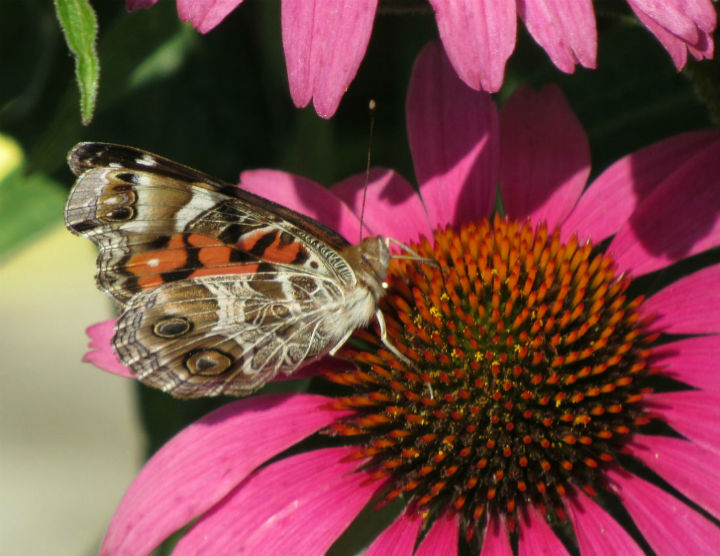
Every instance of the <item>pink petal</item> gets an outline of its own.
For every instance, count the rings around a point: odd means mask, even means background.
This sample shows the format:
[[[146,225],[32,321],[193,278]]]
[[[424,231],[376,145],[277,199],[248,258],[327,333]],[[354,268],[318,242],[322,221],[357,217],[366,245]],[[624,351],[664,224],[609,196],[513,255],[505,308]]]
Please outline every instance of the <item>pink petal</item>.
[[[280,171],[260,169],[241,172],[240,180],[241,188],[282,205],[292,210],[315,219],[347,238],[357,238],[360,227],[359,220],[345,204],[328,190],[312,180]]]
[[[117,319],[111,319],[93,325],[86,329],[86,333],[90,339],[89,348],[91,349],[83,356],[83,361],[90,363],[105,371],[128,378],[136,378],[130,369],[121,363],[117,355],[112,347],[112,340]]]
[[[716,264],[679,279],[650,297],[643,303],[643,310],[649,314],[656,313],[659,318],[653,322],[653,327],[668,333],[677,334],[707,334],[720,332],[720,264]]]
[[[367,49],[377,6],[377,0],[356,0],[349,2],[342,0],[282,0],[281,9],[282,37],[291,95],[296,106],[305,107],[312,97],[317,114],[324,118],[329,118],[335,113],[343,95],[355,76]]]
[[[364,553],[364,556],[411,556],[419,533],[423,522],[421,518],[413,511],[405,511],[388,527],[374,540]]]
[[[669,32],[686,42],[692,44],[698,40],[698,29],[692,20],[688,18],[684,10],[681,6],[679,2],[671,0],[627,0],[631,8],[636,14],[639,12],[653,19],[656,23],[664,28]]]
[[[454,555],[458,553],[458,542],[459,518],[456,512],[452,511],[447,511],[435,521],[425,537],[416,550],[414,556],[432,556],[444,554]]]
[[[190,22],[200,33],[207,33],[215,27],[232,11],[244,0],[177,0],[177,8],[180,19],[185,22]]]
[[[565,0],[520,0],[518,4],[518,11],[528,30],[535,40],[548,54],[556,67],[567,73],[574,73],[574,66],[578,63],[587,68],[596,68],[597,34],[592,0],[576,0],[572,2]]]
[[[288,395],[258,396],[227,404],[184,429],[157,452],[146,464],[126,492],[111,522],[100,553],[116,556],[148,554],[166,537],[216,504],[263,462],[342,416],[341,412],[323,408],[331,400],[321,396],[296,394]]]
[[[622,554],[628,556],[644,556],[645,552],[641,549],[624,528],[617,523],[609,514],[581,491],[576,489],[572,498],[566,498],[565,507],[578,543],[579,551],[582,556],[604,556],[612,554]]]
[[[683,436],[706,449],[720,455],[720,443],[718,435],[720,428],[720,395],[714,392],[692,391],[680,391],[657,394],[646,394],[645,399],[648,405],[648,409],[659,414],[671,427]]]
[[[680,5],[687,15],[699,29],[707,33],[714,33],[717,23],[717,15],[716,10],[711,0],[682,0]]]
[[[630,473],[619,472],[611,469],[606,475],[612,483],[611,488],[620,499],[640,531],[657,554],[718,554],[720,545],[720,529],[715,525],[676,498],[657,487]]]
[[[129,11],[133,11],[141,9],[148,9],[152,7],[158,0],[126,0],[126,9]]]
[[[704,390],[720,391],[720,375],[717,371],[720,366],[720,336],[704,336],[685,339],[662,345],[653,350],[653,363],[661,366],[664,374],[699,389]]]
[[[555,556],[567,555],[569,554],[562,543],[549,526],[544,516],[540,514],[536,508],[526,506],[520,514],[519,525],[518,556],[532,556],[544,554],[551,554]]]
[[[629,220],[618,232],[607,250],[615,256],[620,271],[631,271],[636,276],[653,271],[716,246],[720,244],[720,139],[717,139],[679,167],[664,180],[657,187],[638,207]]]
[[[504,517],[499,517],[493,514],[489,514],[486,526],[480,556],[513,556],[513,554]]]
[[[562,226],[563,239],[567,240],[572,233],[578,232],[581,239],[589,239],[597,243],[614,234],[631,216],[639,204],[643,202],[670,173],[693,157],[718,136],[717,132],[702,131],[684,133],[654,144],[624,157],[612,165],[596,178],[584,192],[574,209]]]
[[[473,91],[458,80],[450,67],[447,59],[436,42],[425,47],[415,62],[409,87],[406,108],[410,146],[420,190],[433,228],[450,224],[460,224],[483,217],[489,216],[493,207],[498,174],[499,148],[497,111],[489,95]]]
[[[491,0],[429,0],[435,12],[439,34],[448,57],[459,77],[471,88],[496,93],[502,85],[505,65],[515,46],[517,21],[515,2]]]
[[[712,58],[714,48],[712,36],[716,23],[716,13],[710,0],[691,0],[687,1],[671,0],[628,0],[628,3],[638,18],[656,37],[670,54],[677,69],[682,69],[686,62],[688,49],[696,59]]]
[[[361,216],[364,193],[365,199],[364,225],[374,234],[386,236],[405,242],[418,240],[421,234],[431,238],[432,232],[425,209],[417,193],[403,177],[392,170],[373,168],[370,173],[370,179],[365,189],[366,178],[364,174],[350,177],[332,187],[331,191],[349,206],[357,216]]]
[[[537,93],[527,88],[518,89],[503,106],[500,113],[501,133],[501,176],[500,191],[506,214],[515,219],[529,218],[535,223],[546,221],[551,230],[562,222],[572,210],[581,194],[590,172],[590,153],[587,137],[579,121],[573,113],[560,89],[555,86],[547,86]]]
[[[708,451],[685,440],[657,435],[649,436],[635,434],[629,447],[632,454],[691,500],[716,517],[720,519],[720,471],[720,454]]]
[[[377,483],[368,483],[366,473],[353,473],[360,464],[357,460],[342,461],[354,451],[354,446],[310,451],[282,459],[254,473],[196,523],[178,543],[173,554],[180,555],[210,556],[233,554],[323,555],[368,502],[377,488]]]

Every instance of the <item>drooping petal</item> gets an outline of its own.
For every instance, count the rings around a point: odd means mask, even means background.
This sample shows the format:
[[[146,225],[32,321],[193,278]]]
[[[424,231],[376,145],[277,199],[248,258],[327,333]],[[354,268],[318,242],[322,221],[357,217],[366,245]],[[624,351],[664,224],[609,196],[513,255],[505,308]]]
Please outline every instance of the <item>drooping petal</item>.
[[[644,556],[644,552],[623,527],[618,524],[608,513],[580,490],[576,490],[572,497],[566,498],[565,507],[568,517],[571,522],[581,556],[605,556],[611,554],[621,554],[629,556]]]
[[[405,242],[417,240],[421,234],[430,237],[432,232],[425,208],[418,194],[402,176],[392,170],[380,168],[373,168],[370,173],[367,189],[365,188],[366,178],[365,174],[353,176],[333,186],[330,190],[349,206],[359,218],[361,214],[365,194],[364,225],[371,233],[386,236]]]
[[[670,174],[636,209],[627,223],[620,229],[607,249],[614,256],[620,272],[628,270],[636,276],[658,269],[713,247],[720,245],[720,139],[716,139]],[[683,210],[677,210],[680,203]]]
[[[281,10],[282,37],[291,95],[296,106],[304,107],[312,100],[317,113],[324,118],[329,118],[335,113],[343,95],[355,76],[367,49],[377,6],[377,0],[283,0]]]
[[[555,86],[547,86],[537,93],[528,88],[519,89],[503,106],[500,115],[501,143],[501,182],[500,186],[501,196],[506,213],[515,220],[529,218],[535,223],[546,221],[550,230],[560,224],[572,210],[581,194],[590,172],[590,152],[587,137],[581,124],[570,108],[561,90]]]
[[[645,396],[650,410],[659,413],[664,421],[683,436],[710,451],[720,454],[720,445],[718,441],[718,430],[720,430],[720,395],[714,392],[694,391],[680,391],[667,393],[649,394]]]
[[[254,473],[230,494],[196,522],[178,543],[173,553],[177,555],[192,554],[196,556],[226,554],[323,555],[368,502],[377,488],[377,483],[368,482],[366,473],[354,473],[359,464],[356,460],[342,461],[357,448],[351,447],[339,447],[306,452],[282,459]]]
[[[597,243],[616,233],[621,226],[626,223],[639,204],[643,203],[645,198],[652,193],[660,182],[699,152],[718,136],[717,132],[701,131],[681,134],[649,146],[624,157],[613,164],[598,176],[584,192],[572,212],[562,225],[562,236],[565,241],[576,231],[582,240],[589,239]]]
[[[516,7],[515,2],[491,0],[429,0],[434,10],[439,33],[446,53],[458,76],[471,88],[491,92],[497,92],[503,84],[505,65],[515,46],[517,26]]]
[[[518,12],[528,30],[535,40],[548,54],[553,63],[563,72],[572,73],[577,63],[587,68],[595,68],[597,53],[597,33],[592,0],[576,0],[572,2],[565,0],[520,0],[518,4]]]
[[[240,178],[240,187],[246,190],[273,201],[295,211],[320,221],[346,238],[357,238],[360,228],[359,220],[347,206],[327,189],[312,180],[280,171],[259,169],[242,172]]]
[[[122,364],[112,347],[112,340],[117,319],[111,319],[93,325],[87,328],[86,333],[90,339],[89,348],[91,349],[83,356],[83,361],[90,363],[103,370],[128,378],[135,378],[129,368]]]
[[[658,315],[658,319],[653,322],[653,326],[665,332],[673,334],[701,334],[720,333],[720,263],[696,272],[678,280],[653,295],[644,302],[643,307],[650,314],[654,313]]]
[[[513,556],[513,554],[504,517],[499,517],[493,514],[489,514],[488,521],[485,530],[480,556]]]
[[[180,19],[185,22],[190,22],[200,33],[207,33],[215,27],[232,11],[245,0],[177,0],[177,8]]]
[[[493,207],[498,176],[499,146],[497,109],[488,94],[475,92],[462,83],[452,70],[438,43],[432,43],[423,49],[415,62],[409,87],[406,106],[409,141],[420,191],[433,228],[451,224],[460,224],[489,215]]]
[[[716,12],[710,0],[666,0],[662,1],[654,0],[628,0],[628,3],[638,18],[656,37],[670,54],[677,69],[682,69],[686,63],[688,49],[696,59],[712,58],[714,47],[712,36],[716,23]]]
[[[720,519],[720,498],[717,494],[720,490],[720,454],[711,452],[685,440],[658,435],[648,436],[634,433],[630,447],[632,455],[640,460],[694,502],[716,517]]]
[[[526,506],[520,514],[518,537],[518,556],[531,556],[541,554],[551,554],[559,556],[569,554],[562,543],[549,526],[544,516],[540,515],[536,508]]]
[[[720,335],[707,336],[688,338],[659,346],[653,350],[653,363],[661,365],[663,369],[663,374],[699,389],[720,392],[720,373],[716,370],[720,368]]]
[[[683,41],[675,36],[664,28],[643,12],[638,10],[634,10],[638,18],[649,31],[651,32],[667,51],[676,69],[679,70],[683,68],[687,62],[687,55],[688,51],[687,44]]]
[[[341,416],[341,412],[322,408],[330,400],[322,396],[296,394],[288,395],[258,396],[227,404],[187,427],[161,448],[146,464],[126,492],[110,524],[100,552],[112,556],[147,554],[169,535],[216,504],[263,462]]]
[[[659,2],[656,0],[628,0],[628,3],[635,13],[641,12],[650,17],[669,32],[686,42],[692,44],[698,40],[698,29],[694,23],[681,8],[678,2],[671,0],[666,0]]]
[[[449,554],[454,555],[458,553],[458,542],[459,520],[458,514],[453,511],[447,511],[435,521],[415,552],[414,556],[435,556],[441,554]]]
[[[640,531],[657,554],[720,554],[720,528],[676,498],[657,487],[633,474],[611,470],[606,473],[613,491],[620,499]]]
[[[423,522],[421,518],[415,512],[406,510],[389,526],[378,535],[364,553],[364,556],[411,556],[419,533]]]

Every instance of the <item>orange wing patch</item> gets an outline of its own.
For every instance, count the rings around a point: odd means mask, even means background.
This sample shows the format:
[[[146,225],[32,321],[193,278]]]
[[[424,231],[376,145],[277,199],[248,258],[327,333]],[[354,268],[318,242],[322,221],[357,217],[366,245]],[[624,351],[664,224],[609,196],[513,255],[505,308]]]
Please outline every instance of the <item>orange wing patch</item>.
[[[229,246],[216,238],[199,234],[192,234],[187,237],[187,242],[192,246],[199,248],[197,253],[198,259],[202,267],[195,270],[189,277],[193,277],[223,274],[241,274],[254,273],[258,271],[259,264],[254,262],[250,263],[232,263],[231,258],[233,251],[237,250],[236,248]]]
[[[272,243],[264,248],[259,257],[266,261],[289,264],[296,261],[299,253],[305,249],[299,241],[292,239],[286,239],[282,233],[278,231],[269,232],[266,230],[259,230],[243,237],[237,244],[237,248],[243,251],[252,252],[260,240],[266,237],[270,234],[274,233],[275,237]]]
[[[241,246],[229,246],[217,238],[200,234],[184,234],[180,233],[170,237],[166,246],[160,249],[131,256],[125,268],[136,277],[138,286],[145,290],[158,286],[167,281],[163,275],[170,272],[188,270],[186,276],[190,278],[203,276],[233,274],[246,274],[258,272],[259,262],[232,262],[233,251],[244,250]],[[273,253],[279,253],[283,262],[291,255],[295,256],[297,250],[284,250],[281,245],[278,249],[271,249]],[[195,255],[199,264],[198,268],[192,268]]]
[[[137,277],[138,286],[145,290],[159,285],[163,283],[162,273],[169,272],[183,268],[187,265],[188,255],[182,234],[178,234],[171,237],[166,248],[159,250],[142,253],[132,256],[125,267]]]

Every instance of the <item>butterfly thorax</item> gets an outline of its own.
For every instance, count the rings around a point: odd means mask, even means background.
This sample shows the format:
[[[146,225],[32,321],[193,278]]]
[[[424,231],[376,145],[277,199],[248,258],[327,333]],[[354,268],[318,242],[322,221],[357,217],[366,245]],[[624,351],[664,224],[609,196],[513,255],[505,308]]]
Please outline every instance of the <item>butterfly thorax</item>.
[[[385,293],[383,285],[386,277],[390,259],[390,254],[385,239],[380,236],[364,238],[359,244],[346,247],[341,254],[354,270],[359,284],[370,291],[376,304]]]

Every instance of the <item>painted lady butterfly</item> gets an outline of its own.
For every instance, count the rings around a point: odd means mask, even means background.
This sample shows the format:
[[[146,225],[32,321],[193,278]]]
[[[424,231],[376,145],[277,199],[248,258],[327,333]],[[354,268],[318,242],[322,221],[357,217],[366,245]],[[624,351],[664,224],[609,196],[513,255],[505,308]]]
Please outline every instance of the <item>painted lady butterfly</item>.
[[[112,341],[119,358],[140,380],[180,398],[250,394],[280,372],[289,374],[304,364],[336,352],[357,328],[367,325],[375,315],[384,338],[384,320],[378,307],[390,258],[387,239],[369,236],[355,246],[317,221],[180,164],[131,147],[100,143],[79,143],[68,155],[68,164],[78,179],[70,194],[65,211],[66,226],[74,233],[89,238],[99,247],[97,284],[123,308]]]

